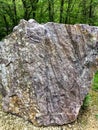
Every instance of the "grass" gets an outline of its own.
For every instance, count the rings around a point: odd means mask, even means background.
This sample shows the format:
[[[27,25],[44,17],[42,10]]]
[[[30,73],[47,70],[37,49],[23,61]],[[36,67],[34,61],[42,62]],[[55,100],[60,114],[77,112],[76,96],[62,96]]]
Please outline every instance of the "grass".
[[[95,75],[93,79],[93,90],[98,91],[98,70],[95,74]]]
[[[98,121],[98,114],[96,114],[95,117]]]
[[[96,104],[98,110],[98,71],[97,71],[94,76],[93,80],[92,89],[92,93],[87,94],[87,95],[84,100],[83,104],[81,108],[83,109],[81,110],[87,110],[89,107],[92,101],[93,106],[94,105]],[[95,117],[98,121],[98,114],[95,114]],[[93,104],[93,103],[94,103],[95,104]]]
[[[95,75],[93,79],[93,84],[92,88],[94,91],[98,91],[98,70],[95,74]],[[96,114],[95,117],[98,121],[98,114]],[[97,107],[98,105],[98,99],[96,98],[95,98],[97,103]]]
[[[92,89],[94,91],[98,91],[98,71],[97,71],[94,76],[93,80]],[[90,102],[92,99],[90,98],[92,98],[90,94],[87,94],[87,95],[84,100],[82,107],[82,109],[87,109],[87,107],[89,107]],[[98,114],[96,116],[98,119]]]
[[[82,109],[87,109],[88,105],[89,106],[91,99],[91,95],[89,94],[88,93],[84,100],[82,107]]]

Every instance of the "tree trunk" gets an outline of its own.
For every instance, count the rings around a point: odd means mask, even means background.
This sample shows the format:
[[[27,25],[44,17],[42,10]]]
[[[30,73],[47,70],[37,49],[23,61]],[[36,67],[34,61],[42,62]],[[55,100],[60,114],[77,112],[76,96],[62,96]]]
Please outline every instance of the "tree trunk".
[[[68,22],[68,18],[70,14],[71,2],[71,0],[68,0],[68,3],[66,12],[65,23],[66,25]]]
[[[8,23],[5,15],[3,15],[3,17],[6,29],[6,35],[8,35],[9,29],[9,24]]]
[[[17,25],[17,13],[16,6],[16,2],[17,1],[13,0],[14,12],[15,25]]]
[[[52,22],[54,21],[54,0],[52,1],[53,0],[48,0],[48,7],[49,17],[49,21]]]
[[[26,0],[22,0],[22,2],[24,10],[24,19],[27,20],[28,20],[28,10]]]
[[[61,0],[60,7],[60,17],[59,22],[62,23],[63,21],[63,13],[64,9],[63,11],[64,4],[64,0]]]
[[[34,1],[30,0],[30,2],[33,14],[32,16],[35,20],[36,16],[37,5],[39,1],[40,0],[32,0]]]
[[[85,0],[81,1],[83,2],[82,5],[82,13],[83,17],[82,20],[85,24],[87,21],[88,16],[87,13],[87,6],[86,8],[87,1]]]
[[[92,3],[94,1],[90,0],[89,13],[89,18],[92,18],[93,13],[92,10],[93,12],[92,8],[93,10]]]

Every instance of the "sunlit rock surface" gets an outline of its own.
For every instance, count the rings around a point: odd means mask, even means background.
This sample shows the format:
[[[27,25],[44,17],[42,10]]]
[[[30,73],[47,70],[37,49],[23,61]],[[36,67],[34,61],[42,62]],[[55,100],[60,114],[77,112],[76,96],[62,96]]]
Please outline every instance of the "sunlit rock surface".
[[[27,120],[29,120],[35,125],[40,126],[45,125],[43,126],[54,125],[61,125],[73,122],[77,117],[82,104],[85,97],[88,92],[90,87],[93,74],[98,68],[98,27],[91,26],[87,25],[69,25],[53,23],[40,24],[32,19],[28,21],[21,20],[19,25],[14,28],[12,33],[3,40],[0,44],[0,91],[3,96],[3,102],[2,104],[4,111],[12,113],[22,117]]]

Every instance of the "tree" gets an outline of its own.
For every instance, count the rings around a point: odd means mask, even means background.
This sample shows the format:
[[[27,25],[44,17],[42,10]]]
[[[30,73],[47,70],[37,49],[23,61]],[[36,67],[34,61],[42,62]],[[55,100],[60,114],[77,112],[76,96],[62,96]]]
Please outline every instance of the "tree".
[[[49,20],[50,22],[54,21],[54,0],[48,0],[48,6],[49,16]]]
[[[41,23],[48,22],[56,22],[70,24],[80,23],[84,23],[92,25],[98,25],[98,10],[98,0],[0,0],[0,39],[11,32],[14,26],[15,26],[19,23],[20,19],[30,20],[28,19],[33,18],[36,20]]]
[[[62,23],[63,22],[63,18],[64,6],[64,0],[61,0],[60,7],[60,17],[59,22]]]

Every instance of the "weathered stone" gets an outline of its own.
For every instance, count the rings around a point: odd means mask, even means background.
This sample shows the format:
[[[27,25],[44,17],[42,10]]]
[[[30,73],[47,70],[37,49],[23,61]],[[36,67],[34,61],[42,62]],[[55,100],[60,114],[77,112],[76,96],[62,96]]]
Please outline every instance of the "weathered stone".
[[[95,27],[87,25],[69,25],[53,23],[39,24],[33,20],[26,21],[21,19],[20,25],[16,26],[11,34],[5,38],[3,42],[0,42],[0,89],[3,96],[3,109],[8,112],[18,115],[30,121],[35,125],[41,126],[42,125],[46,126],[51,125],[61,125],[69,123],[74,121],[77,117],[82,104],[85,97],[89,90],[91,84],[91,80],[94,72],[98,69],[98,27]]]

